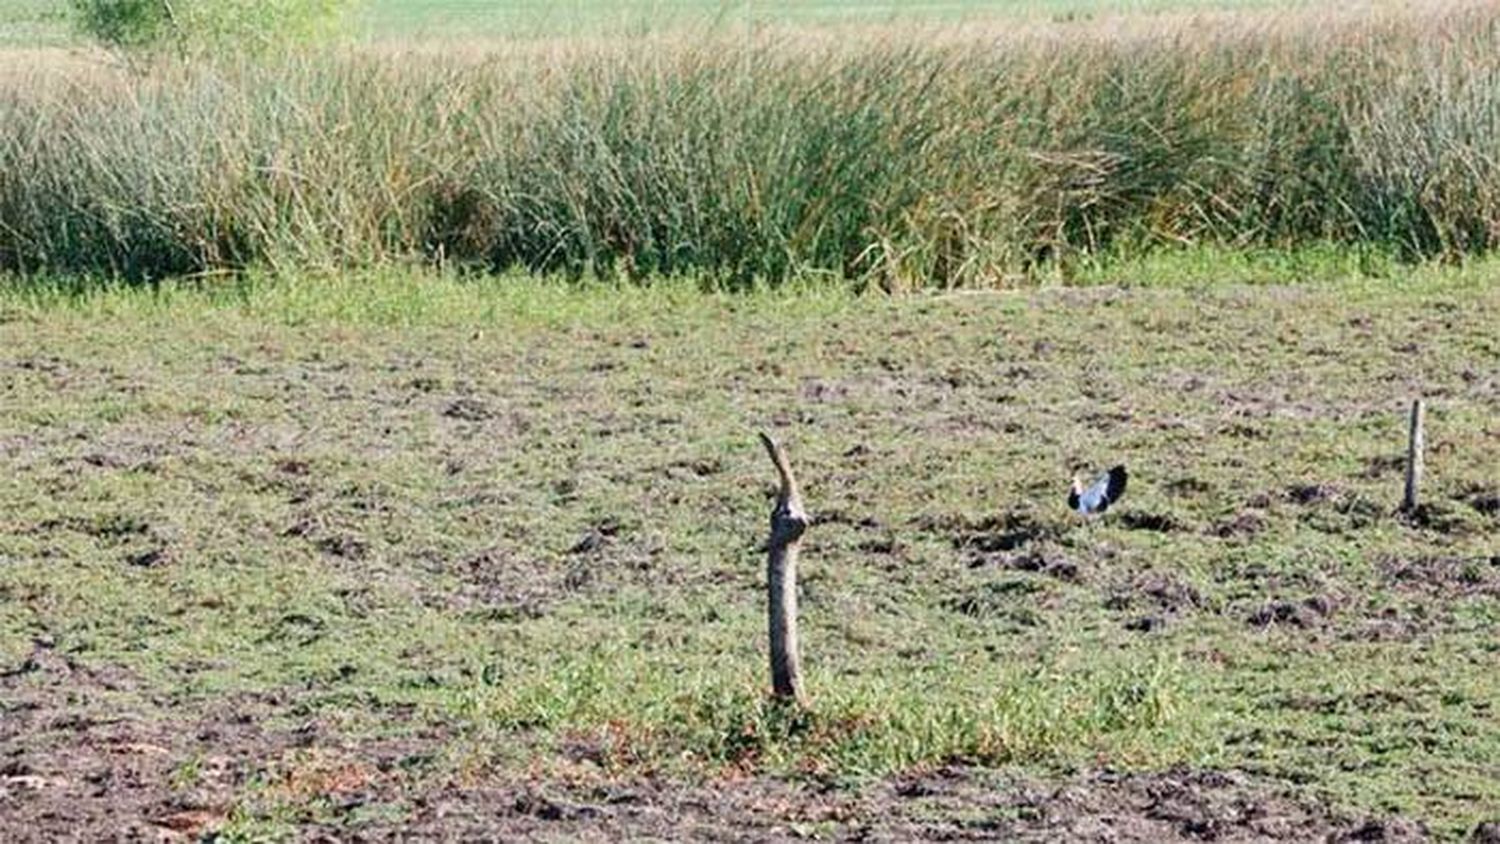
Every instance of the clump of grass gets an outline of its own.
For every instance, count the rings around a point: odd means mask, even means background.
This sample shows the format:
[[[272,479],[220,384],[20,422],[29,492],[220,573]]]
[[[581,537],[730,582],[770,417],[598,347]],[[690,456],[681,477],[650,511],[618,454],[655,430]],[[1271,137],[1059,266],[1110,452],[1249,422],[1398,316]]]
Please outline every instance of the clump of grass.
[[[1180,246],[1253,250],[1339,246],[1408,258],[1468,256],[1500,243],[1500,165],[1492,152],[1500,132],[1500,15],[1491,8],[1446,7],[1398,17],[1300,16],[1298,26],[1271,26],[1252,14],[1210,32],[1178,18],[1113,38],[1095,31],[1067,39],[1041,31],[997,43],[889,35],[747,40],[659,35],[646,42],[604,40],[555,51],[504,41],[487,60],[363,51],[231,64],[162,65],[139,77],[45,75],[0,89],[0,269],[110,274],[141,279],[257,266],[334,268],[410,261],[638,277],[693,273],[742,283],[812,274],[887,287],[993,285],[1040,272],[1072,273],[1092,256],[1138,256]]]
[[[475,674],[475,681],[448,709],[470,723],[505,736],[530,733],[555,753],[583,745],[591,761],[620,770],[660,769],[712,773],[733,770],[844,777],[879,776],[918,765],[958,761],[987,765],[1063,763],[1099,755],[1121,759],[1176,758],[1190,746],[1203,716],[1189,704],[1181,679],[1168,661],[1156,658],[1074,665],[1065,660],[1045,670],[1021,670],[990,664],[958,675],[945,669],[906,675],[822,675],[815,678],[819,690],[809,709],[787,707],[764,694],[759,661],[751,657],[699,666],[663,655],[600,646],[560,651],[544,664]]]

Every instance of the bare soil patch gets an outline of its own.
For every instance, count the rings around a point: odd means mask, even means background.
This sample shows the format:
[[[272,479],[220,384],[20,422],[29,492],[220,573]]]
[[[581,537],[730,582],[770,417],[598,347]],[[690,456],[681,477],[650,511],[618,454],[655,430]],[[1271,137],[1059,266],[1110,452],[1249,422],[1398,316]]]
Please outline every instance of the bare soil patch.
[[[251,783],[258,783],[257,800],[279,801],[299,819],[302,840],[578,840],[783,841],[819,839],[893,842],[975,840],[1163,842],[1178,841],[1425,841],[1422,825],[1400,819],[1355,818],[1311,803],[1241,773],[1185,770],[1143,774],[1095,773],[1054,783],[957,765],[917,772],[848,790],[768,776],[693,784],[661,779],[565,779],[466,783],[447,777],[427,782],[416,776],[445,738],[434,734],[405,741],[351,742],[317,720],[292,729],[266,729],[262,720],[294,703],[280,698],[234,700],[171,724],[106,710],[108,693],[133,686],[132,678],[83,667],[42,641],[26,661],[3,674],[7,716],[0,723],[0,827],[10,842],[51,841],[67,835],[90,840],[176,841],[210,837],[228,823]],[[1181,592],[1164,586],[1162,596]]]
[[[1325,626],[1338,608],[1336,600],[1329,596],[1317,595],[1298,600],[1278,599],[1269,600],[1249,614],[1246,620],[1249,625],[1256,628],[1281,627],[1290,627],[1302,629],[1313,629]]]
[[[1018,551],[1035,543],[1047,541],[1056,542],[1065,534],[1065,527],[1060,522],[1044,518],[1030,511],[1011,511],[997,516],[987,516],[977,520],[963,518],[935,519],[919,525],[920,529],[947,534],[955,548],[981,554]]]
[[[427,757],[443,738],[434,734],[405,741],[350,742],[316,717],[292,729],[265,727],[267,721],[296,707],[284,694],[238,696],[201,707],[179,707],[172,722],[143,714],[145,708],[130,704],[141,683],[122,669],[87,667],[43,640],[36,642],[32,655],[0,676],[0,837],[12,842],[75,840],[181,841],[208,838],[225,826],[252,787],[263,789],[265,798],[297,806],[334,800],[349,811],[376,800],[378,788],[398,789],[401,773]]]
[[[406,836],[446,839],[567,840],[790,841],[811,839],[849,841],[1103,841],[1126,842],[1250,841],[1425,841],[1428,833],[1420,824],[1399,818],[1359,818],[1338,814],[1233,772],[1180,770],[1134,775],[1100,772],[1052,784],[1016,779],[957,765],[891,779],[854,792],[763,778],[685,786],[652,780],[567,787],[519,784],[501,787],[446,788],[416,799],[401,827],[375,824],[324,830],[331,835],[355,832],[369,840],[394,840]]]
[[[1134,575],[1128,582],[1114,587],[1103,603],[1107,609],[1128,614],[1125,624],[1126,629],[1138,632],[1149,632],[1161,629],[1170,622],[1197,611],[1204,605],[1205,600],[1198,589],[1168,572],[1153,570]]]
[[[1440,555],[1425,555],[1413,557],[1387,557],[1380,562],[1379,567],[1389,582],[1399,589],[1418,592],[1433,596],[1451,597],[1468,596],[1500,596],[1500,553],[1489,557],[1467,557]]]

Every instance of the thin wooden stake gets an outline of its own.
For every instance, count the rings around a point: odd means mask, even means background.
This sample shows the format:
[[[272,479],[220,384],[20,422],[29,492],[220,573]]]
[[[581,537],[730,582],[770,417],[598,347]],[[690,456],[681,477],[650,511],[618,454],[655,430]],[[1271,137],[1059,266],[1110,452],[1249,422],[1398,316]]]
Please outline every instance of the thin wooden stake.
[[[1401,510],[1409,514],[1415,512],[1419,503],[1419,493],[1424,467],[1424,423],[1425,411],[1423,399],[1416,399],[1412,404],[1410,415],[1410,425],[1405,486]]]
[[[770,517],[767,577],[771,676],[774,696],[781,700],[801,704],[805,701],[801,677],[797,623],[797,565],[801,539],[809,524],[796,481],[783,447],[767,433],[761,433],[760,438],[781,480],[778,497]]]

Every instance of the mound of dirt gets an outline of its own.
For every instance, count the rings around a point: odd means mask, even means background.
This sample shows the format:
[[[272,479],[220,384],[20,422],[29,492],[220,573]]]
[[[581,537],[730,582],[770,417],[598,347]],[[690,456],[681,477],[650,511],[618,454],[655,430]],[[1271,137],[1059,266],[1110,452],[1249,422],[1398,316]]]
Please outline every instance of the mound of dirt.
[[[1343,489],[1330,484],[1295,484],[1285,489],[1285,497],[1293,503],[1303,506],[1307,506],[1340,499],[1344,496]]]
[[[1211,528],[1210,533],[1222,539],[1244,539],[1253,537],[1266,528],[1266,517],[1255,510],[1245,510],[1216,524]]]
[[[1432,555],[1406,558],[1389,555],[1378,566],[1392,585],[1407,590],[1451,597],[1470,595],[1500,595],[1500,555],[1489,557],[1468,557]]]
[[[1494,517],[1500,517],[1500,492],[1480,492],[1473,495],[1470,499],[1470,505],[1474,510],[1482,515]]]
[[[1048,544],[1017,552],[997,552],[993,553],[975,552],[969,558],[970,568],[980,568],[990,566],[1013,571],[1021,571],[1043,574],[1063,581],[1076,582],[1082,578],[1079,565],[1059,549]]]
[[[1059,540],[1064,531],[1062,524],[1044,520],[1032,513],[1016,511],[975,521],[965,519],[935,520],[919,526],[924,530],[940,531],[948,534],[956,548],[984,553],[1007,552],[1017,551],[1033,543]]]
[[[1298,520],[1318,531],[1333,534],[1346,534],[1365,530],[1390,515],[1390,506],[1333,484],[1312,483],[1290,485],[1279,495],[1258,495],[1249,503],[1258,509],[1282,501],[1290,503],[1300,509]]]
[[[1188,529],[1179,517],[1170,513],[1157,513],[1132,510],[1120,514],[1119,520],[1125,527],[1131,530],[1164,533],[1169,533]]]
[[[1147,571],[1132,578],[1130,582],[1114,589],[1105,601],[1105,608],[1120,611],[1133,611],[1137,613],[1125,622],[1125,628],[1137,632],[1148,632],[1165,627],[1170,620],[1194,611],[1203,604],[1202,596],[1196,588],[1165,572]]]
[[[1253,627],[1264,628],[1275,626],[1287,626],[1305,629],[1321,627],[1336,610],[1336,602],[1329,596],[1313,596],[1297,601],[1278,599],[1269,601],[1252,612],[1247,619],[1247,623]]]

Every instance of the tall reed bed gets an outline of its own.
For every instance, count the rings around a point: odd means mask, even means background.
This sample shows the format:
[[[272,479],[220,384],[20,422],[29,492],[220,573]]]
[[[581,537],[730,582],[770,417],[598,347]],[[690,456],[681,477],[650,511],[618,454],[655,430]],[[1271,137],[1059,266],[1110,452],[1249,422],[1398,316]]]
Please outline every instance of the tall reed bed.
[[[1259,248],[1341,243],[1418,256],[1460,257],[1500,246],[1500,8],[1487,4],[1400,15],[1174,18],[1112,30],[1084,23],[1034,27],[1025,35],[907,33],[851,28],[735,39],[722,33],[543,44],[504,41],[465,56],[375,48],[257,61],[154,66],[145,72],[0,74],[0,269],[152,277],[247,267],[330,268],[405,261],[639,276],[690,273],[734,283],[809,274],[893,288],[997,284],[1088,255],[1136,253],[1183,244]]]

